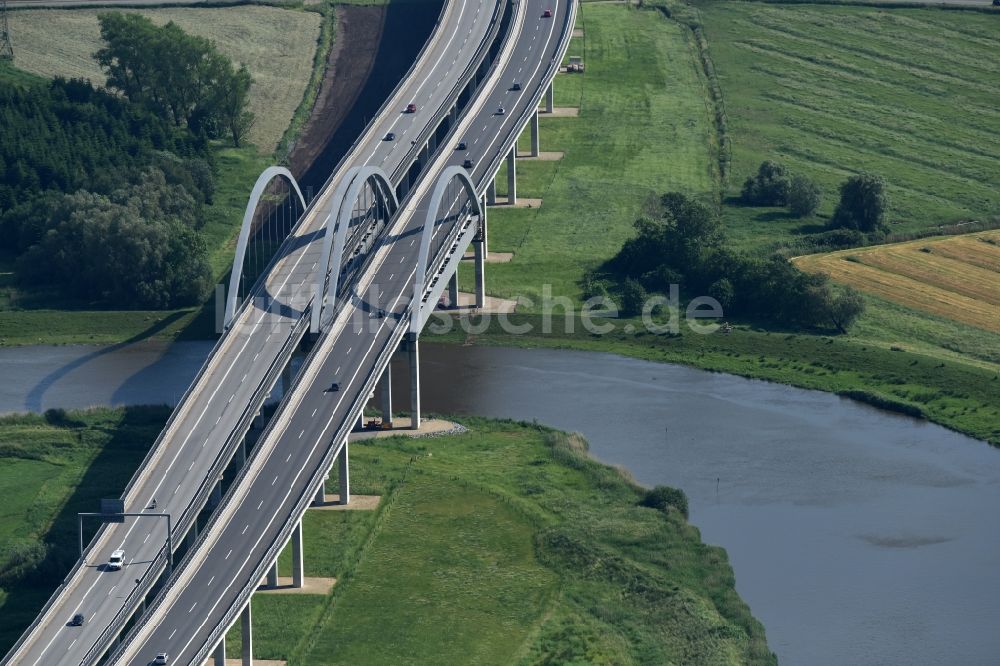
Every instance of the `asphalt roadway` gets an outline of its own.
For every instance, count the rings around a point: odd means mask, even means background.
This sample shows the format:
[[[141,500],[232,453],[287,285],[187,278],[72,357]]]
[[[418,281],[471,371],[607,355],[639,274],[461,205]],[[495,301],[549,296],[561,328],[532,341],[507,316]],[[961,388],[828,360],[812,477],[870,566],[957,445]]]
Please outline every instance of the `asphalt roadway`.
[[[395,346],[401,327],[407,325],[419,241],[433,180],[425,179],[406,205],[372,263],[300,375],[295,390],[282,406],[241,483],[231,489],[218,519],[158,606],[154,607],[136,636],[112,659],[111,664],[147,665],[155,654],[165,650],[173,663],[190,664],[212,649],[213,631],[224,630],[240,609],[240,593],[257,585],[267,554],[298,517],[300,508],[315,494],[314,479],[349,432],[359,404]],[[568,40],[573,26],[565,27],[568,1],[523,0],[523,23],[512,55],[495,77],[489,93],[478,98],[476,113],[459,122],[468,151],[443,151],[429,172],[438,172],[449,164],[460,164],[467,158],[478,161],[473,176],[479,187],[490,177],[488,162],[504,149],[504,141],[523,123],[549,63],[560,55],[561,41]],[[447,235],[451,227],[444,223],[435,231],[439,238]],[[553,18],[541,18],[544,9],[552,9]],[[510,90],[513,80],[521,83],[521,91]],[[365,299],[377,292],[377,304]],[[329,390],[333,382],[340,384],[337,391]],[[385,311],[385,318],[374,315],[379,310]],[[502,104],[507,113],[496,113]]]
[[[177,409],[158,447],[127,495],[124,510],[131,512],[149,511],[155,497],[158,511],[172,514],[175,524],[190,507],[208,472],[287,339],[311,292],[322,244],[325,203],[322,198],[296,232],[297,240],[269,276],[263,298],[242,310],[207,362],[205,369]],[[80,662],[123,607],[136,581],[146,574],[167,538],[165,520],[149,518],[127,518],[123,524],[109,524],[89,553],[87,562],[73,574],[58,598],[8,661],[28,665],[75,664]],[[440,120],[440,110],[431,103],[458,84],[488,31],[495,0],[449,2],[437,30],[405,83],[398,90],[386,112],[369,129],[345,164],[376,163],[391,172],[405,160],[410,148],[408,137],[418,135],[426,125]],[[125,549],[126,565],[119,571],[109,571],[105,565],[112,550]],[[87,618],[84,627],[68,627],[69,619],[78,612]],[[416,113],[402,113],[408,103],[418,104]],[[395,142],[382,140],[390,130],[398,136]],[[326,188],[320,197],[331,197],[332,188]]]

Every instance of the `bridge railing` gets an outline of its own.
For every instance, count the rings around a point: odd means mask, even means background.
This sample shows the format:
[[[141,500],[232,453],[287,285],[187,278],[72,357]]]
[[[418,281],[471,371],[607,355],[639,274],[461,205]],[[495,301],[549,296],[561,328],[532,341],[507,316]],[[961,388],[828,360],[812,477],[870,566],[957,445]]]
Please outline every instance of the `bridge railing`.
[[[308,306],[305,313],[291,328],[279,353],[268,366],[264,380],[255,390],[249,402],[242,412],[236,428],[230,434],[196,492],[194,499],[185,513],[191,511],[196,519],[200,509],[193,511],[192,507],[204,506],[220,475],[225,469],[247,431],[285,364],[291,356],[305,332],[308,319]],[[158,553],[154,561],[130,593],[123,605],[92,647],[80,661],[81,666],[94,663],[104,654],[114,637],[132,614],[158,578],[166,561],[165,544]]]
[[[527,108],[528,117],[521,117],[522,121],[530,121],[530,115],[536,112],[547,87],[554,79],[569,48],[573,28],[575,24],[578,0],[570,0],[568,4],[569,10],[564,16],[559,50],[556,56],[546,69],[530,98],[531,102]],[[476,181],[477,191],[494,176],[525,128],[526,122],[518,122],[511,126],[501,144],[505,148],[497,152],[497,156],[492,159],[483,179]]]

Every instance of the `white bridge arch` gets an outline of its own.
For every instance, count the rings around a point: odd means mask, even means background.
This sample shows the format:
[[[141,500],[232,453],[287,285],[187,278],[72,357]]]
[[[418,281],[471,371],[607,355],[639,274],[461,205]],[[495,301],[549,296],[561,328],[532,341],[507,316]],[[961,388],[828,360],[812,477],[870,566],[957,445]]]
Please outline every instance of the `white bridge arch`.
[[[295,178],[287,168],[278,166],[273,166],[264,170],[256,181],[246,208],[237,244],[227,298],[224,320],[224,325],[227,329],[232,322],[236,310],[238,306],[238,289],[242,275],[244,262],[256,209],[270,182],[276,178],[284,178],[291,184],[304,210],[306,206],[306,202]]]
[[[461,166],[453,165],[446,168],[438,178],[428,206],[422,231],[415,275],[413,309],[410,320],[410,333],[419,334],[423,327],[433,308],[423,308],[430,249],[434,228],[438,215],[438,210],[449,186],[455,179],[466,190],[475,215],[481,220],[483,216],[482,202],[467,171]]]
[[[389,176],[378,166],[355,166],[350,169],[338,185],[331,198],[324,223],[325,231],[321,256],[314,286],[314,304],[312,308],[310,330],[314,333],[319,333],[324,325],[324,313],[334,311],[341,272],[348,228],[353,218],[353,206],[365,185],[370,181],[374,185],[373,192],[390,209],[387,213],[389,220],[398,209],[398,200]],[[336,259],[336,268],[330,265]]]

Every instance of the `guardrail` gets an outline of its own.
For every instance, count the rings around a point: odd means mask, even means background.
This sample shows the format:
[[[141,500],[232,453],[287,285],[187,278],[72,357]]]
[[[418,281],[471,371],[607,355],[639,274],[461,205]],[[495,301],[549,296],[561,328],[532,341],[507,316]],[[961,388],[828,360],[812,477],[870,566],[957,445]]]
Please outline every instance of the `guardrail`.
[[[541,80],[545,82],[537,88],[530,98],[531,102],[527,108],[528,117],[522,117],[522,122],[512,125],[501,145],[505,148],[499,151],[496,158],[490,162],[486,174],[482,180],[476,182],[477,192],[487,182],[494,177],[502,163],[511,150],[530,119],[530,115],[536,112],[546,88],[554,79],[569,48],[570,39],[576,18],[578,0],[571,0],[567,3],[570,10],[565,14],[561,41],[557,55],[550,64]]]
[[[211,466],[210,471],[203,479],[191,503],[182,516],[182,520],[190,513],[194,520],[206,502],[220,474],[225,469],[275,382],[281,370],[291,356],[305,332],[309,319],[307,315],[310,306],[307,306],[303,316],[295,323],[278,353],[269,365],[263,381],[257,388],[242,413],[236,427],[231,433]],[[81,666],[95,662],[105,653],[112,638],[135,611],[141,601],[158,579],[162,572],[159,568],[161,557],[166,560],[162,548],[156,556],[156,564],[149,567],[146,572],[130,593],[121,609],[117,612],[112,621],[80,661]],[[183,530],[176,528],[177,533],[184,534]],[[193,511],[191,507],[200,507]]]
[[[175,407],[164,427],[125,488],[121,497],[129,502],[129,496],[143,477],[153,458],[160,453],[160,446],[178,417],[185,410],[181,409],[204,376],[220,350],[229,340],[228,330],[217,341]],[[361,144],[370,140],[370,134],[378,119],[389,109],[427,51],[441,36],[426,42],[411,66],[382,105],[365,132],[353,143],[345,155],[335,167],[320,191],[327,189],[351,156]],[[85,564],[85,558],[80,558],[6,655],[2,663],[8,663],[17,653],[66,590],[69,583]],[[237,309],[233,320],[238,320],[247,306],[263,287],[276,262],[284,256],[283,247],[294,237],[304,221],[314,212],[314,207],[321,197],[316,195],[307,205],[306,209],[296,222],[288,236],[253,286],[248,297]],[[481,44],[473,61],[453,88],[449,97],[451,101],[439,107],[439,111],[453,104],[467,83],[468,78],[481,66],[484,48]],[[500,23],[497,19],[507,4],[506,0],[500,0],[496,4],[491,21],[493,25],[484,45],[494,40]],[[107,526],[103,524],[87,546],[88,554],[106,536]],[[398,177],[398,171],[406,165],[406,169],[420,149],[413,148],[392,175],[394,179]],[[446,13],[454,5],[448,0],[444,1],[436,25],[440,25]],[[428,125],[421,134],[422,139],[418,145],[429,138]],[[186,522],[180,522],[176,531],[180,532]],[[181,517],[183,521],[190,510],[190,506]],[[437,131],[437,125],[433,125],[433,131]]]

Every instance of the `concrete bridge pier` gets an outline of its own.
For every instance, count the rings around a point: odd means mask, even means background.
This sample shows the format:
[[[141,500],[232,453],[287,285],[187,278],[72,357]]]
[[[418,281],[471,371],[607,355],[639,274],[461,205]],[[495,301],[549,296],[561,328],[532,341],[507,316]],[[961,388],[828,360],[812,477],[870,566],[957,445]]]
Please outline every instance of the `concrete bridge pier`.
[[[187,533],[186,538],[187,547],[189,551],[192,549],[199,536],[197,519],[196,517],[192,524]]]
[[[530,124],[531,148],[531,157],[538,157],[540,152],[539,129],[539,115],[537,110],[532,114]]]
[[[551,82],[548,87],[545,94],[545,112],[551,114],[554,110],[554,92],[553,90],[554,82]]]
[[[453,105],[450,110],[448,116],[448,126],[449,130],[454,127],[457,122],[457,116],[458,112],[457,109],[457,105]]]
[[[252,614],[250,601],[248,600],[247,604],[244,608],[241,614],[241,621],[242,639],[241,643],[242,661],[242,666],[253,666],[252,647]]]
[[[214,509],[216,507],[222,502],[222,479],[221,476],[214,485],[212,491],[209,502],[210,507]]]
[[[420,399],[419,362],[419,350],[418,335],[412,332],[407,334],[407,342],[408,362],[410,378],[410,399],[411,427],[414,431],[419,429],[421,422]]]
[[[437,141],[436,130],[429,135],[428,141],[427,150],[429,154],[434,153],[437,147]]]
[[[285,365],[281,372],[282,396],[287,395],[291,386],[292,378],[291,364],[289,360],[289,363]]]
[[[325,477],[323,481],[321,481],[318,487],[313,503],[316,505],[321,505],[325,504],[326,500],[326,481],[329,477],[329,472]]]
[[[225,637],[223,636],[214,652],[213,666],[226,666],[226,654]]]
[[[512,206],[516,205],[517,201],[516,188],[516,147],[512,149],[507,158],[507,170],[508,204]]]
[[[495,181],[496,177],[496,173],[490,180],[486,190],[486,204],[491,206],[496,205],[496,185]]]
[[[450,307],[454,308],[458,307],[458,273],[457,268],[449,280],[448,289]]]
[[[246,465],[247,459],[247,448],[246,437],[241,439],[241,440],[236,452],[236,457],[238,462],[238,466],[242,468],[242,467]]]
[[[296,525],[291,537],[292,549],[292,584],[294,588],[302,588],[304,581],[304,562],[303,551],[302,528],[301,518]]]
[[[276,559],[268,569],[266,577],[266,583],[267,587],[274,588],[278,587],[278,563]]]
[[[392,424],[392,406],[391,365],[387,365],[381,380],[381,407],[383,424]]]
[[[348,440],[346,437],[338,457],[339,469],[338,467],[339,481],[340,504],[345,505],[349,503],[350,499],[349,462]]]

